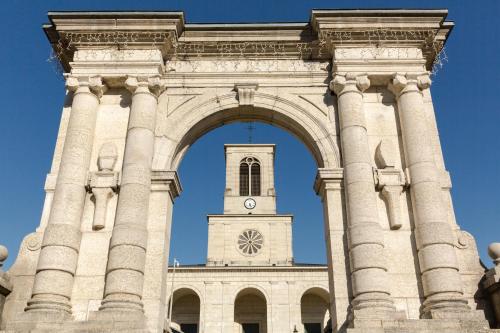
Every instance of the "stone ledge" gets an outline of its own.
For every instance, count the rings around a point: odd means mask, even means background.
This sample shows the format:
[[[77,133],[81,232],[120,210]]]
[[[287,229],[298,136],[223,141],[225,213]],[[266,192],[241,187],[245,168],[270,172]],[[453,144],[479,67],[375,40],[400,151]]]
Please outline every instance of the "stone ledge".
[[[428,319],[410,320],[407,319],[403,320],[396,320],[370,321],[365,323],[366,327],[361,319],[353,324],[358,327],[347,329],[347,333],[433,333],[437,332],[442,333],[498,333],[500,330],[488,328],[488,323],[484,320],[480,321],[443,319]],[[380,326],[376,327],[373,322],[377,322]]]

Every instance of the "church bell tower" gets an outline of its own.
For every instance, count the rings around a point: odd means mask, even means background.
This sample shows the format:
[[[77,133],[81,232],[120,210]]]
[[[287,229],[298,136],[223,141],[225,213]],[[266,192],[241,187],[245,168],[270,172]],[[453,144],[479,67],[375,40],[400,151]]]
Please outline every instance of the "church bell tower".
[[[274,164],[275,144],[226,144],[225,149],[226,171],[226,185],[224,195],[224,212],[220,215],[208,215],[209,231],[207,265],[212,266],[288,266],[293,264],[292,247],[292,235],[291,231],[292,215],[280,215],[276,213],[276,195],[274,185]]]

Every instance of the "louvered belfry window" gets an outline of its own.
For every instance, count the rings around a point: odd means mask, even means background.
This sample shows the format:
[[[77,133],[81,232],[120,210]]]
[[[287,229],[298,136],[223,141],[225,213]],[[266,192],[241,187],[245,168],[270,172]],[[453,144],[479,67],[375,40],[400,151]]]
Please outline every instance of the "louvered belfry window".
[[[240,163],[240,196],[250,196],[248,195],[257,196],[261,196],[261,175],[260,164],[258,160],[252,157],[245,157]]]
[[[252,196],[259,196],[261,195],[260,190],[261,192],[260,166],[261,165],[257,163],[253,163],[251,166],[251,178],[250,176],[251,182],[251,192]]]
[[[243,162],[240,165],[240,196],[248,196],[249,194],[249,166],[247,163]]]

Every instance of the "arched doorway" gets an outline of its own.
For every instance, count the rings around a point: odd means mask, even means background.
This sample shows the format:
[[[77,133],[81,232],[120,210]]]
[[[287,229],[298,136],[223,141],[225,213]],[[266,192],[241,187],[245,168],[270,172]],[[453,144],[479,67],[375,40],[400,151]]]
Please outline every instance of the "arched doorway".
[[[262,292],[254,288],[248,288],[239,292],[235,299],[234,306],[234,313],[235,333],[267,333],[267,304],[266,299]]]
[[[323,333],[327,328],[330,317],[329,308],[329,295],[327,291],[322,288],[314,287],[307,290],[303,293],[300,301],[301,311],[301,319],[302,329],[304,333]]]
[[[173,301],[171,319],[171,327],[178,329],[184,333],[200,333],[200,299],[196,292],[188,288],[182,288],[175,291],[173,297]]]

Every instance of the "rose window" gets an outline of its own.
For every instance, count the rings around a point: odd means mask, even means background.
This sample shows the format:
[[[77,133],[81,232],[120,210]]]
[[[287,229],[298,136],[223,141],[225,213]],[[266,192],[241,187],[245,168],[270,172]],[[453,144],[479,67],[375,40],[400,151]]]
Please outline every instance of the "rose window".
[[[256,230],[250,229],[244,231],[239,235],[238,240],[238,247],[241,252],[246,255],[255,255],[259,252],[263,245],[263,236]]]

